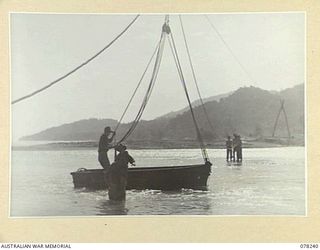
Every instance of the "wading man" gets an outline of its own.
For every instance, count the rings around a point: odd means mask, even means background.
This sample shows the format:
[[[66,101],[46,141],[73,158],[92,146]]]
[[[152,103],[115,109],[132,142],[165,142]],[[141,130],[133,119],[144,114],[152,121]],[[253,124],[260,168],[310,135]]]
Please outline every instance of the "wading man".
[[[115,147],[115,150],[120,153],[118,153],[115,158],[115,162],[111,164],[108,180],[109,191],[108,192],[110,201],[111,200],[125,200],[125,192],[127,183],[128,169],[128,163],[129,163],[134,166],[135,166],[135,160],[129,154],[126,150],[126,146],[119,144],[119,145]]]
[[[227,162],[232,161],[233,156],[232,152],[233,154],[232,150],[233,152],[233,143],[230,136],[226,137],[228,138],[226,142],[226,146],[227,154],[226,158]]]

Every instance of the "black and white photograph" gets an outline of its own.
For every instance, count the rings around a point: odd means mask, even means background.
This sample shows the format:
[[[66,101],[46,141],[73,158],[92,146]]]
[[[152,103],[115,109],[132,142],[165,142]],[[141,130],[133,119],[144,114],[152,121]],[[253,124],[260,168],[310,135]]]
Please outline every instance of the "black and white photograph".
[[[10,157],[10,217],[75,217],[184,215],[197,216],[307,216],[306,119],[306,17],[304,12],[261,12],[174,14],[133,14],[10,12],[10,25],[11,152]]]

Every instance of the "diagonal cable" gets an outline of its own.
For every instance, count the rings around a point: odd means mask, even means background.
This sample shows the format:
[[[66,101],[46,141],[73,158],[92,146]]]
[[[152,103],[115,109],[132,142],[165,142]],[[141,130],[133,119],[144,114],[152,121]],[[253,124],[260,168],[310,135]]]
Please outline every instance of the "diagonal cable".
[[[86,65],[102,53],[108,48],[126,32],[130,27],[138,18],[140,15],[138,14],[127,26],[124,30],[120,33],[107,45],[106,46],[84,62],[82,63],[72,70],[45,86],[29,94],[19,98],[11,102],[11,104],[14,104],[20,102],[33,96],[51,87],[62,80],[66,78],[81,68]]]
[[[180,79],[184,89],[189,106],[194,125],[195,125],[196,132],[197,134],[197,138],[199,142],[203,158],[205,162],[208,162],[209,161],[209,157],[203,141],[202,135],[201,135],[199,127],[197,122],[195,116],[191,102],[188,92],[187,88],[183,74],[181,65],[178,55],[174,40],[172,33],[170,33],[170,37],[172,42],[172,44],[169,39],[169,42],[170,46],[174,59],[178,72]]]
[[[158,50],[161,41],[160,40],[156,47],[142,75],[131,97],[128,104],[127,105],[118,122],[117,126],[115,128],[115,132],[116,132],[122,121],[133,99],[136,94],[136,93],[140,86],[149,67],[154,57],[154,56]]]
[[[134,120],[131,125],[131,126],[121,139],[117,142],[117,145],[121,143],[127,139],[131,134],[134,130],[138,124],[140,120],[146,106],[150,97],[156,81],[159,70],[162,57],[163,53],[165,40],[165,35],[162,31],[159,45],[157,48],[157,54],[153,69],[152,76],[150,80],[149,85],[139,110]]]
[[[187,41],[184,28],[182,21],[181,15],[179,15],[179,18],[182,31],[185,45],[188,56],[189,61],[192,72],[192,74],[197,91],[201,104],[202,108],[208,123],[212,131],[214,130],[214,128],[210,120],[206,109],[201,95],[198,83],[195,72],[194,67],[192,62],[190,53],[188,43],[187,45]]]
[[[251,75],[246,69],[244,66],[234,53],[231,48],[225,40],[221,34],[212,22],[207,15],[204,15],[212,28],[218,36],[225,46],[234,59],[239,65],[243,71],[251,81],[253,83],[255,83],[255,81]]]

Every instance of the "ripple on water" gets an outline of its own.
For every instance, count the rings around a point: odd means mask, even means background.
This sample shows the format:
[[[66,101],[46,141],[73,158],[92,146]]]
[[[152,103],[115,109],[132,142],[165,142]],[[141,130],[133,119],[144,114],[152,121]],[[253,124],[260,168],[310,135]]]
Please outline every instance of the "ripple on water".
[[[96,150],[50,151],[41,152],[33,151],[12,151],[11,200],[11,215],[16,216],[66,216],[73,215],[77,216],[88,215],[227,215],[249,214],[305,215],[305,179],[304,148],[275,148],[273,149],[244,149],[244,161],[240,166],[229,165],[225,162],[225,150],[208,150],[213,162],[212,173],[208,180],[208,191],[185,189],[172,192],[156,190],[127,190],[127,200],[123,203],[115,203],[108,201],[108,194],[106,190],[95,191],[84,189],[74,189],[70,173],[79,167],[98,168]],[[175,150],[131,150],[130,152],[135,158],[138,166],[148,166],[184,164],[190,164],[202,162],[201,155],[197,149]]]

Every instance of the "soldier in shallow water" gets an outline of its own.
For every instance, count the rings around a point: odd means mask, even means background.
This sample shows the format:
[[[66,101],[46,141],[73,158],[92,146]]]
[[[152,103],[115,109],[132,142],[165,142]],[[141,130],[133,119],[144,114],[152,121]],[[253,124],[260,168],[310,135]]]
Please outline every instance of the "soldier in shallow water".
[[[236,152],[237,148],[237,135],[235,134],[232,135],[234,136],[232,142],[233,152],[232,159],[234,163],[236,160],[237,150]]]
[[[105,126],[104,132],[101,136],[99,142],[98,154],[98,158],[99,162],[104,169],[107,169],[109,166],[110,168],[110,160],[109,162],[107,151],[111,148],[111,144],[115,135],[115,132],[110,130],[112,129],[108,126],[106,128]]]
[[[233,161],[242,162],[242,143],[240,135],[236,135],[235,133],[235,138],[233,140],[234,153],[233,154]]]
[[[238,135],[238,143],[237,158],[237,162],[242,162],[242,143],[240,135]]]
[[[233,151],[232,153],[233,149],[232,150],[233,146],[233,143],[230,136],[227,137],[226,146],[227,154],[226,159],[228,162],[232,160],[233,156]]]
[[[127,183],[128,167],[128,163],[129,163],[134,166],[135,166],[135,161],[132,156],[130,156],[128,152],[126,150],[126,146],[119,144],[115,149],[118,153],[115,158],[115,162],[111,164],[110,170],[108,175],[109,199],[112,200],[125,200],[125,192]]]

